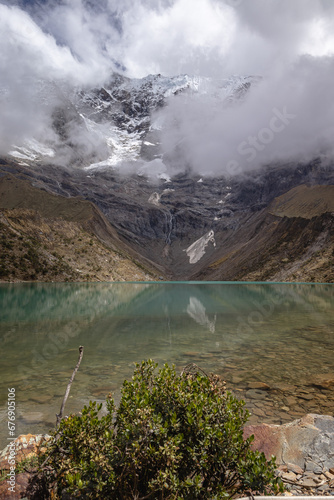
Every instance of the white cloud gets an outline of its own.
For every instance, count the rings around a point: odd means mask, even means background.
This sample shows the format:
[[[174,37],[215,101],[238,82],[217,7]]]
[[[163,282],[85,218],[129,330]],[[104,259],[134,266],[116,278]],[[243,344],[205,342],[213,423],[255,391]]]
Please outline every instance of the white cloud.
[[[223,107],[213,98],[206,97],[189,99],[182,95],[170,100],[169,106],[158,113],[165,123],[165,132],[163,138],[163,146],[170,156],[181,165],[190,167],[200,175],[211,174],[233,174],[257,168],[261,165],[276,162],[290,162],[309,161],[318,156],[325,155],[334,159],[333,135],[334,131],[334,88],[332,84],[334,75],[334,58],[320,58],[307,57],[299,60],[299,62],[286,68],[284,72],[274,74],[253,87],[244,101],[235,106]]]
[[[67,77],[90,82],[103,80],[117,62],[125,66],[129,75],[135,77],[145,76],[150,73],[161,73],[167,75],[182,73],[223,76],[233,73],[253,73],[269,74],[276,65],[283,66],[304,53],[315,55],[327,55],[334,52],[334,2],[330,0],[270,0],[196,0],[196,7],[191,0],[102,0],[97,4],[88,0],[51,0],[42,3],[37,1],[25,4],[33,18],[19,8],[9,7],[0,3],[1,13],[0,21],[2,53],[8,52],[8,33],[13,43],[27,59],[38,62],[41,72],[47,69],[52,78]],[[8,0],[9,6],[14,2]]]
[[[99,60],[92,61],[90,57],[85,60],[81,60],[73,54],[70,46],[60,45],[52,34],[42,30],[28,13],[15,6],[8,6],[0,3],[0,150],[6,152],[11,147],[12,143],[20,143],[27,137],[42,137],[46,140],[54,139],[55,135],[51,127],[51,114],[58,101],[57,91],[54,84],[87,85],[101,84],[110,73],[110,67]],[[41,85],[41,81],[50,83]]]
[[[88,68],[86,68],[73,56],[69,47],[59,46],[51,35],[44,33],[40,27],[36,24],[28,14],[16,7],[9,7],[0,4],[0,17],[1,29],[0,33],[1,53],[0,59],[1,79],[6,78],[10,81],[13,78],[22,78],[31,77],[64,80],[72,79],[73,81],[82,82],[89,77]]]
[[[195,9],[192,0],[179,0],[167,9],[158,11],[139,4],[134,8],[124,13],[123,17],[124,39],[124,56],[123,61],[131,76],[144,76],[150,73],[160,73],[171,75],[183,73],[198,74],[212,73],[212,68],[228,51],[234,36],[235,24],[235,15],[231,10],[214,3],[209,0],[197,0]]]
[[[309,31],[309,35],[307,39],[301,45],[301,52],[314,56],[318,57],[325,56],[334,55],[334,36],[333,31],[334,25],[327,20],[321,18],[317,18],[310,23]]]
[[[248,169],[260,162],[312,156],[331,149],[333,132],[333,106],[334,2],[329,0],[195,0],[108,0],[56,0],[25,2],[25,10],[13,6],[14,0],[0,0],[0,89],[0,146],[3,151],[14,140],[25,137],[26,133],[51,135],[50,114],[57,101],[56,93],[47,95],[47,106],[39,94],[38,80],[46,80],[52,83],[66,82],[71,85],[102,85],[113,69],[124,66],[127,75],[139,77],[152,73],[171,75],[183,73],[227,78],[231,74],[259,74],[265,77],[263,83],[252,92],[242,106],[223,110],[214,102],[174,100],[164,112],[167,120],[178,122],[178,129],[170,128],[164,139],[167,148],[171,149],[176,145],[184,152],[180,162],[189,163],[199,172],[220,171],[230,161],[237,161]],[[240,144],[268,128],[274,109],[282,110],[285,106],[296,118],[259,151],[254,162],[248,161],[248,156],[240,154]],[[301,58],[304,53],[315,57]]]

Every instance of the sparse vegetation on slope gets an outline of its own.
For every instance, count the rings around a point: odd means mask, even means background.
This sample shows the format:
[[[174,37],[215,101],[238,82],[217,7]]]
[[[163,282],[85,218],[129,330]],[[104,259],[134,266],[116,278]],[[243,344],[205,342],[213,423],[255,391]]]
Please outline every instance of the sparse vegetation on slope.
[[[216,260],[196,274],[192,279],[258,281],[325,282],[330,283],[334,282],[334,221],[333,217],[334,203],[334,185],[308,187],[303,185],[289,191],[283,195],[275,199],[271,205],[266,209],[252,217],[224,247],[220,258]]]
[[[180,175],[172,179],[167,190],[163,184],[155,188],[162,195],[159,207],[148,203],[154,187],[146,179],[136,176],[121,176],[114,172],[99,172],[99,176],[88,176],[80,170],[71,173],[48,166],[23,167],[12,162],[2,164],[0,158],[0,170],[6,171],[0,179],[0,209],[13,210],[34,210],[48,223],[57,219],[61,223],[53,228],[55,245],[60,232],[63,241],[58,249],[49,248],[52,253],[62,256],[71,269],[69,280],[147,280],[150,275],[156,280],[162,275],[172,280],[275,281],[334,282],[333,254],[334,250],[333,203],[334,184],[332,172],[316,164],[309,164],[295,170],[293,165],[258,171],[256,175],[242,178],[224,179],[206,179],[200,183],[190,176]],[[212,231],[216,245],[208,245],[202,257],[194,264],[185,250]],[[36,226],[32,236],[37,241],[40,235]],[[38,279],[55,279],[38,275]],[[50,191],[63,194],[53,196]],[[30,183],[43,187],[38,189]],[[64,274],[58,279],[67,279]],[[82,231],[88,236],[83,238]]]
[[[141,262],[136,262],[132,256],[126,253],[115,232],[95,207],[91,203],[78,199],[69,199],[51,194],[33,187],[25,181],[9,177],[0,180],[0,281],[148,281],[153,279],[155,273]]]
[[[15,281],[19,280],[28,281],[43,281],[47,279],[52,280],[75,280],[80,276],[63,258],[52,249],[48,249],[42,242],[42,238],[37,238],[31,235],[27,235],[23,230],[19,231],[14,229],[12,225],[8,222],[11,218],[10,215],[6,217],[2,212],[1,219],[6,221],[6,223],[0,221],[0,280],[6,280]],[[16,214],[12,214],[15,219],[15,225],[19,224],[23,225],[32,214],[27,215],[21,212],[20,215]],[[38,231],[38,227],[36,227],[36,234]]]

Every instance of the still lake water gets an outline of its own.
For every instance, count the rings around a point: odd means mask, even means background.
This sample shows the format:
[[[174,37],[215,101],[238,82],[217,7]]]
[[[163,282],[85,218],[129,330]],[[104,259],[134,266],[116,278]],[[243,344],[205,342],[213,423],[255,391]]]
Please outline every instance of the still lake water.
[[[159,363],[174,363],[179,371],[190,362],[196,363],[204,370],[222,375],[228,386],[236,395],[245,398],[252,414],[250,422],[284,423],[308,412],[333,414],[334,405],[332,388],[316,389],[311,382],[320,375],[334,374],[334,285],[303,284],[215,283],[96,283],[88,284],[0,284],[0,342],[1,350],[0,449],[7,443],[8,433],[6,412],[8,388],[16,388],[16,434],[48,432],[53,429],[68,382],[78,358],[78,346],[84,345],[84,357],[72,387],[65,413],[78,411],[91,399],[102,401],[111,390],[118,401],[121,383],[133,373],[134,363],[150,357]],[[270,390],[258,390],[256,382],[269,385]]]

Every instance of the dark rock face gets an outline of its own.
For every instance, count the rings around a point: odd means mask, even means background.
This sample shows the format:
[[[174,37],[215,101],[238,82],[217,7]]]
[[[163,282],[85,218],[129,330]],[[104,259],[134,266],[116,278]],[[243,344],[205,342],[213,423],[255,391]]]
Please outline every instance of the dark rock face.
[[[280,245],[290,251],[281,255],[276,265],[277,271],[282,267],[282,259],[288,259],[286,264],[301,256],[318,236],[326,231],[331,235],[332,221],[331,215],[319,217],[310,221],[300,218],[283,218],[270,214],[267,209],[274,198],[301,184],[333,184],[333,170],[323,168],[317,163],[295,167],[291,165],[263,170],[256,173],[233,178],[203,179],[181,174],[166,182],[161,181],[153,186],[146,178],[135,175],[124,177],[109,171],[88,174],[78,169],[67,170],[50,166],[23,167],[13,163],[3,161],[0,167],[3,172],[10,172],[30,179],[36,186],[64,196],[80,196],[96,204],[116,230],[119,236],[139,254],[162,266],[167,277],[175,279],[202,279],[225,280],[243,279],[249,272],[263,267],[265,258],[275,258],[275,253]],[[203,256],[192,265],[186,250],[210,231],[214,232],[216,246],[210,243],[205,246]],[[265,278],[270,279],[275,269],[271,270]],[[149,197],[156,192],[155,203]],[[293,246],[294,238],[298,247]]]
[[[323,167],[319,161],[303,164],[275,165],[233,177],[203,178],[193,175],[175,150],[167,154],[161,150],[159,128],[152,127],[152,113],[164,106],[167,100],[180,93],[200,93],[201,85],[212,90],[220,103],[226,104],[243,99],[258,79],[254,77],[237,77],[215,82],[182,76],[169,78],[154,74],[139,80],[131,80],[115,73],[103,88],[79,90],[42,85],[41,97],[49,103],[53,127],[58,139],[52,147],[55,155],[53,160],[40,157],[21,161],[0,160],[0,175],[9,172],[30,180],[35,186],[63,196],[80,196],[96,204],[116,230],[118,235],[140,255],[162,266],[167,277],[175,279],[201,279],[220,280],[251,279],[270,279],[278,276],[279,268],[297,258],[301,260],[311,246],[320,238],[323,245],[331,246],[332,225],[330,220],[320,218],[316,221],[294,220],[271,214],[268,208],[274,199],[301,184],[314,185],[334,184],[333,167]],[[163,174],[159,176],[155,169],[163,160],[175,173],[177,168],[182,172],[169,178]],[[111,167],[113,160],[129,167],[127,175]],[[148,162],[153,162],[153,174],[145,171]],[[267,268],[260,274],[265,259],[268,263]],[[144,165],[144,172],[138,171],[138,165]],[[289,245],[296,235],[296,245]],[[61,160],[62,168],[56,163]]]
[[[148,118],[151,112],[164,104],[164,89],[162,86],[160,91],[153,91],[153,83],[158,82],[161,77],[160,75],[155,75],[146,79],[139,83],[136,88],[129,88],[129,79],[120,75],[114,75],[106,86],[101,89],[94,89],[88,93],[86,92],[80,92],[76,104],[81,107],[85,105],[90,112],[90,117],[99,122],[110,121],[110,117],[118,126],[132,132],[136,130],[136,126],[131,127],[130,123],[131,119],[143,119]],[[100,106],[103,102],[103,107]]]

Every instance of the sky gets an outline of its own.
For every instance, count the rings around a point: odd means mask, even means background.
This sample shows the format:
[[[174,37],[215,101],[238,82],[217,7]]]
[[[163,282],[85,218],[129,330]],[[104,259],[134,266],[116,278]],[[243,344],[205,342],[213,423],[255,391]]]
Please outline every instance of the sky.
[[[196,101],[193,105],[177,99],[166,108],[166,123],[172,124],[165,137],[165,146],[171,149],[182,141],[185,158],[196,172],[226,172],[233,173],[271,161],[306,160],[316,155],[333,156],[334,108],[334,0],[48,0],[0,0],[0,96],[5,94],[0,110],[0,151],[5,151],[10,143],[20,140],[26,133],[39,134],[48,129],[49,113],[35,103],[36,83],[42,79],[59,83],[86,86],[102,85],[113,71],[122,72],[128,76],[140,78],[150,74],[176,75],[183,74],[227,78],[231,75],[258,75],[264,78],[241,105],[223,112],[215,103]],[[176,119],[178,135],[174,133]]]

